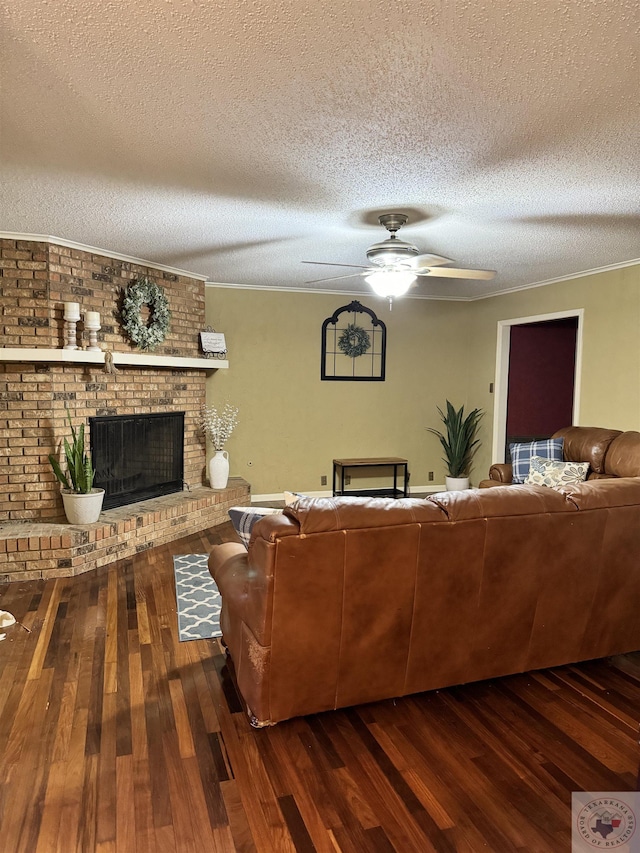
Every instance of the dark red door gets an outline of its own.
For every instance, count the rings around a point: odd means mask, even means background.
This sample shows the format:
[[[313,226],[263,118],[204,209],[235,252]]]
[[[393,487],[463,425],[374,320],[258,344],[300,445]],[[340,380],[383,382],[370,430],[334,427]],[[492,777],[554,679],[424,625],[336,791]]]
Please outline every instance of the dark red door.
[[[561,428],[572,424],[578,317],[571,317],[555,320],[511,326],[510,338],[506,433],[508,446],[509,442],[548,437]]]

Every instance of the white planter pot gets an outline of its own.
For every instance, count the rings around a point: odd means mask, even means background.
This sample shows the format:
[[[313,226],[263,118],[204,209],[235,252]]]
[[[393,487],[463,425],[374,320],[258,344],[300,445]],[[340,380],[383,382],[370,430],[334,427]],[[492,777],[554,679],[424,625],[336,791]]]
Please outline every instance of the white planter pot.
[[[214,455],[209,462],[209,477],[211,489],[222,489],[226,488],[229,475],[229,456],[227,451],[222,450],[220,451],[215,451]]]
[[[62,490],[62,496],[65,512],[67,519],[70,524],[88,524],[97,522],[102,508],[105,491],[104,489],[93,488],[90,493],[82,494]]]
[[[445,479],[446,489],[447,491],[451,491],[464,490],[469,488],[470,482],[468,477],[458,477],[456,478],[447,476]]]

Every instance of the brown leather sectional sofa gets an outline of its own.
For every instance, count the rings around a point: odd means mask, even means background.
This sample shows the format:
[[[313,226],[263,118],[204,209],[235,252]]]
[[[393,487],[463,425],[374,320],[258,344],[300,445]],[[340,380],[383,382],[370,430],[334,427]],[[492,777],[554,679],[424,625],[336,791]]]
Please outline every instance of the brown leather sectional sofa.
[[[392,500],[359,498],[302,499],[279,515],[266,516],[255,525],[248,551],[233,542],[215,547],[208,564],[222,595],[221,623],[225,642],[235,666],[238,685],[256,725],[272,724],[291,717],[640,649],[640,478],[596,479],[557,491],[543,486],[522,485],[436,494],[428,498]]]
[[[588,479],[594,479],[618,477],[640,477],[640,432],[615,430],[603,428],[570,426],[562,429],[553,434],[553,438],[564,437],[563,453],[565,461],[590,463]],[[512,483],[512,466],[508,463],[499,463],[491,466],[488,479],[480,482],[478,487],[483,488]]]

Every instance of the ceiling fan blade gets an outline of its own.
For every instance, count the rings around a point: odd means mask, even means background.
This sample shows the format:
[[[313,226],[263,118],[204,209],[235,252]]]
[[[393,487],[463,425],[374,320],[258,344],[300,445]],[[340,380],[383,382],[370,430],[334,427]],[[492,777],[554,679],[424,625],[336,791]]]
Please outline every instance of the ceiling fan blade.
[[[319,265],[329,265],[336,266],[349,267],[361,269],[368,269],[369,267],[363,265],[345,264],[339,263],[321,262],[305,261],[301,261],[301,263]]]
[[[354,274],[348,274],[340,276],[327,278],[323,278],[315,280],[307,281],[303,282],[306,284],[316,283],[336,280],[353,277],[358,277],[365,274],[363,273],[356,273]]]
[[[468,279],[489,280],[495,277],[497,271],[489,270],[460,269],[444,267],[437,267],[433,269],[417,270],[413,270],[418,276],[448,277],[462,279]]]
[[[428,267],[428,268],[446,264],[453,263],[452,259],[449,259],[442,256],[427,253],[416,256],[407,261],[410,267],[414,268]]]

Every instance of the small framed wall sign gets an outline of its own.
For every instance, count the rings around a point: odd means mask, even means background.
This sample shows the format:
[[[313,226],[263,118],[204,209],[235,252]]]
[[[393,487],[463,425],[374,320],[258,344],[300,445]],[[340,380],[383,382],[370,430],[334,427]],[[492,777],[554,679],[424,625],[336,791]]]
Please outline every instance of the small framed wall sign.
[[[200,333],[201,348],[205,356],[210,358],[214,357],[223,358],[227,353],[225,335],[216,331],[210,327],[206,327],[206,329]]]

